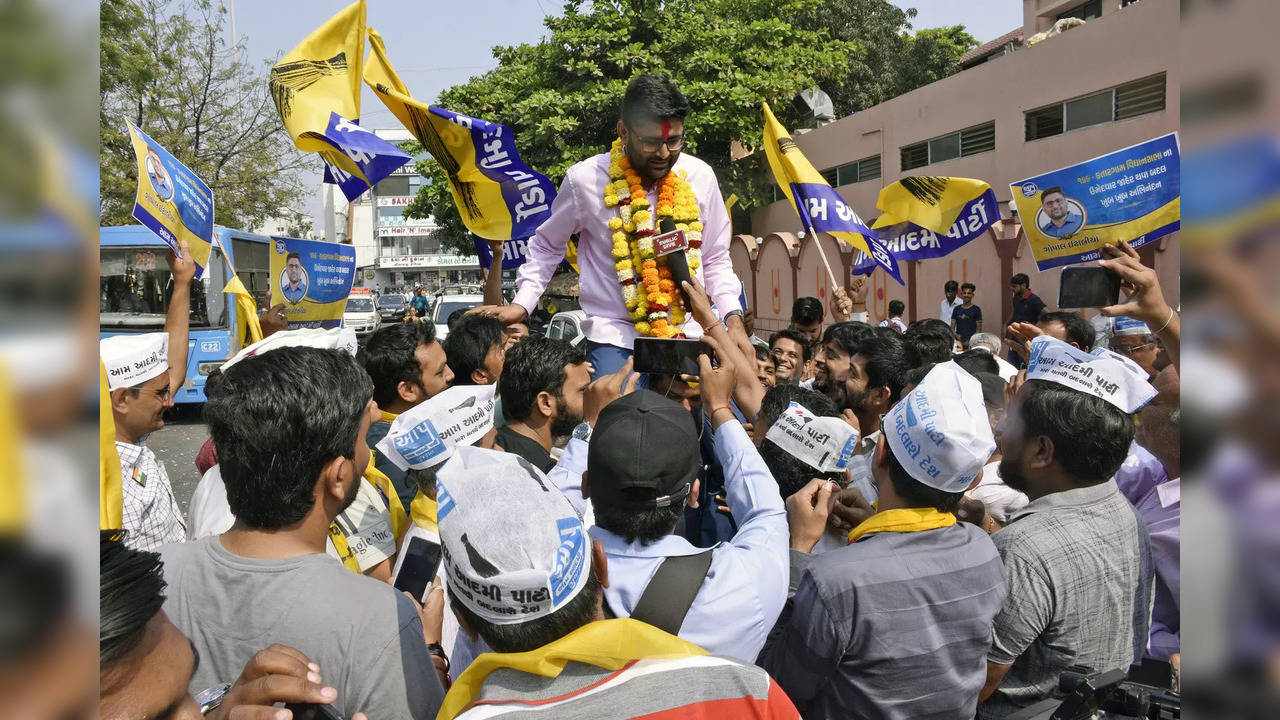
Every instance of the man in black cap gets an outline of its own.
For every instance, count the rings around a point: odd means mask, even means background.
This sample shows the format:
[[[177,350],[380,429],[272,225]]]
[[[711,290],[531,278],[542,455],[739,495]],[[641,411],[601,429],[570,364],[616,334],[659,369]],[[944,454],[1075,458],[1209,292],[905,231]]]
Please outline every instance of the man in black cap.
[[[701,461],[698,429],[686,408],[649,390],[623,396],[603,409],[593,430],[581,491],[594,510],[596,526],[590,532],[603,545],[609,560],[610,582],[605,591],[606,614],[641,619],[715,653],[753,662],[785,602],[788,576],[788,528],[783,503],[774,480],[729,405],[735,383],[733,362],[723,357],[716,369],[706,355],[699,357],[702,404],[714,431],[716,457],[724,466],[728,505],[740,527],[732,540],[703,551],[673,533],[686,501],[696,505]]]

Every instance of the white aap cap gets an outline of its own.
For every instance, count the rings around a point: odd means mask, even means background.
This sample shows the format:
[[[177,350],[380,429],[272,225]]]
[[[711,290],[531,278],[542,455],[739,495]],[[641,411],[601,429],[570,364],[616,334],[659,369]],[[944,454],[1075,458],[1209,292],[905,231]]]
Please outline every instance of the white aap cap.
[[[100,356],[106,370],[109,390],[133,387],[167,372],[169,368],[167,357],[169,337],[166,332],[135,335],[116,335],[100,339]]]
[[[550,615],[576,597],[586,585],[591,567],[591,543],[584,524],[568,501],[533,465],[518,455],[459,445],[437,475],[438,522],[448,587],[464,605],[482,619],[500,625],[518,624]],[[500,498],[504,511],[495,513],[495,502]]]
[[[983,399],[981,383],[953,361],[935,365],[913,391],[892,408],[885,420],[886,440],[891,452],[911,477],[924,484],[945,492],[957,493],[965,491],[989,459],[996,447]]]
[[[819,417],[793,400],[767,432],[766,438],[794,457],[821,471],[830,472],[845,470],[858,449],[859,432],[840,417]]]
[[[1100,348],[1089,354],[1059,340],[1043,335],[1032,339],[1027,371],[1027,380],[1044,380],[1099,397],[1128,414],[1136,412],[1156,395],[1156,390],[1147,380],[1147,373],[1130,359],[1112,351]]]
[[[484,436],[493,426],[496,385],[473,385],[451,387],[396,417],[385,437],[376,445],[376,449],[402,470],[429,468],[446,461],[455,446],[471,445]]]
[[[330,329],[307,328],[301,329],[278,331],[260,341],[247,346],[220,367],[224,371],[246,358],[285,347],[311,347],[323,349],[341,349],[355,357],[358,349],[356,336],[350,328],[336,328]]]
[[[1125,316],[1118,316],[1113,318],[1112,334],[1116,336],[1139,335],[1138,336],[1152,334],[1149,328],[1144,322]]]

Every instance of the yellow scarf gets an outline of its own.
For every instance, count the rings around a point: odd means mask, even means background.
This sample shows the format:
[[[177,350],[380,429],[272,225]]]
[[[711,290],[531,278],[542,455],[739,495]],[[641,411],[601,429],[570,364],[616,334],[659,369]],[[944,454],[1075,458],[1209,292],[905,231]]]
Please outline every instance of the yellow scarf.
[[[915,532],[951,526],[958,521],[953,513],[944,513],[932,508],[903,508],[878,512],[856,527],[849,534],[849,543],[853,543],[864,535],[877,532]]]
[[[480,655],[452,685],[437,716],[437,720],[450,720],[465,711],[478,696],[483,682],[491,672],[505,668],[553,678],[559,675],[568,661],[579,662],[615,671],[637,658],[670,657],[689,657],[709,654],[702,648],[637,620],[620,618],[592,622],[543,647],[524,653],[485,653]]]

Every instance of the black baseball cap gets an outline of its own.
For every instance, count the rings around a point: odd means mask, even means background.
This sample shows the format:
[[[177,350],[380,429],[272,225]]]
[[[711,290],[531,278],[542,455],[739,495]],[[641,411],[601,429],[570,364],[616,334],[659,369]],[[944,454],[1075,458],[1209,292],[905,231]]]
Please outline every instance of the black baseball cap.
[[[702,465],[697,430],[691,413],[681,405],[650,390],[637,390],[612,402],[601,411],[589,444],[588,458],[589,494],[593,504],[641,509],[670,506],[684,502]]]

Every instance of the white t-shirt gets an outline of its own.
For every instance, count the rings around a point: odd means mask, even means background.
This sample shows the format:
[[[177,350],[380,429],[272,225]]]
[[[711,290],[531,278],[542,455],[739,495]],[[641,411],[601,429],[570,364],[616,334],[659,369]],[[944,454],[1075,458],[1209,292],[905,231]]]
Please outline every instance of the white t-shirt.
[[[983,502],[987,513],[1002,524],[1006,523],[1009,516],[1029,504],[1029,499],[1025,494],[1007,486],[1000,477],[998,460],[984,466],[982,478],[978,486],[965,493],[967,497]]]
[[[998,355],[993,355],[998,367],[998,374],[1006,383],[1012,380],[1018,373],[1018,369],[1013,365]]]
[[[939,318],[944,322],[950,325],[952,318],[952,312],[954,308],[964,303],[958,296],[949,302],[944,297],[940,302],[940,311]]]
[[[395,539],[391,527],[389,510],[379,491],[369,482],[362,479],[355,500],[336,520],[346,533],[349,547],[356,557],[362,571],[366,571],[396,554]],[[236,519],[229,507],[225,485],[221,477],[219,466],[215,464],[200,480],[193,494],[189,510],[191,539],[223,534],[232,527]],[[338,558],[338,553],[331,540],[326,540],[326,549],[329,555]]]

